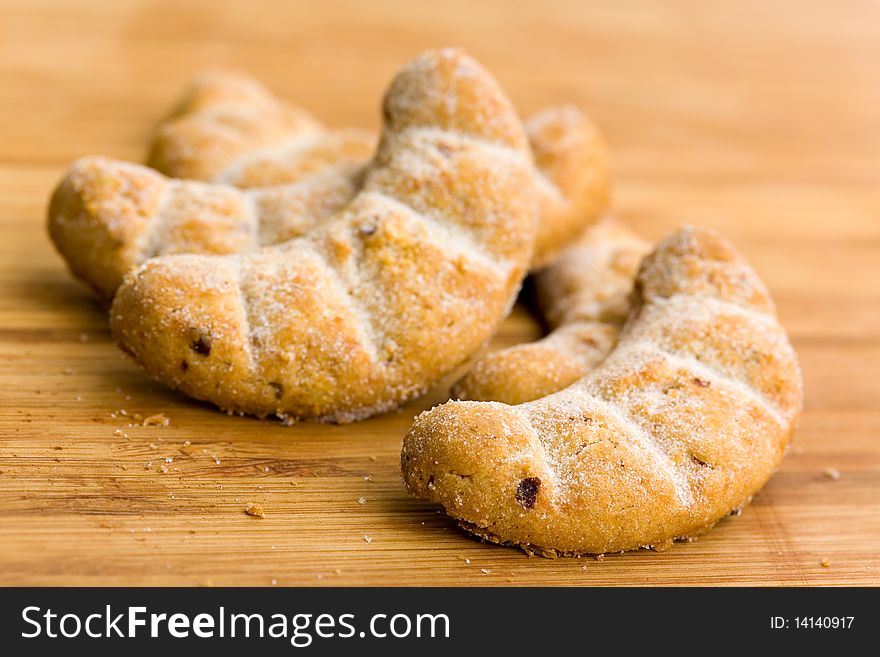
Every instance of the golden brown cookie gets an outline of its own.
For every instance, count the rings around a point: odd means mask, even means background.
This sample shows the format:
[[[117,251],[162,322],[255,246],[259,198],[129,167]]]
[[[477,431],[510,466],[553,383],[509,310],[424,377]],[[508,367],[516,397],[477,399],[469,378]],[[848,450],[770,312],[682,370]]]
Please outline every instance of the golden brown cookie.
[[[367,159],[362,152],[374,139],[349,137],[346,131],[327,131],[312,121],[266,120],[260,110],[264,105],[272,108],[272,116],[284,116],[283,108],[297,118],[300,112],[277,101],[251,78],[217,73],[198,77],[181,106],[181,113],[160,131],[161,152],[187,153],[188,157],[165,157],[162,169],[182,176],[208,172],[224,185],[197,185],[188,180],[169,180],[144,167],[99,157],[84,157],[73,164],[54,192],[47,216],[50,235],[72,272],[109,301],[127,273],[151,257],[173,254],[232,254],[302,236],[350,202],[361,186]],[[601,140],[586,117],[570,106],[541,111],[526,126],[539,165],[536,176],[541,216],[536,247],[547,253],[549,234],[556,245],[571,237],[570,232],[594,219],[608,196],[603,157],[588,158],[602,149]],[[227,129],[211,149],[219,115],[226,116],[226,129],[234,116],[236,130]],[[274,146],[260,147],[269,134],[278,142]],[[254,211],[242,220],[241,207],[253,207]],[[167,207],[161,213],[154,206],[160,202]]]
[[[149,162],[155,168],[168,176],[226,183],[241,187],[269,186],[301,181],[309,172],[339,165],[349,168],[339,173],[353,175],[372,153],[372,138],[362,130],[324,130],[302,110],[277,99],[255,79],[235,71],[213,71],[200,74],[191,84],[175,115],[160,126]],[[542,218],[538,231],[532,265],[533,270],[550,262],[559,250],[576,238],[586,226],[597,220],[608,206],[609,194],[607,155],[603,139],[590,119],[572,104],[547,108],[530,117],[525,123],[536,165]]]
[[[559,253],[602,216],[609,204],[610,186],[607,157],[604,141],[595,126],[586,115],[573,105],[565,105],[545,109],[527,119],[526,128],[535,163],[541,216],[531,266],[532,270],[540,269],[553,261]]]
[[[360,419],[395,406],[420,393],[474,352],[491,335],[512,304],[530,259],[537,222],[537,205],[531,157],[525,132],[511,103],[493,78],[479,64],[456,49],[427,52],[399,71],[384,99],[384,134],[357,193],[340,211],[298,238],[273,246],[228,256],[178,255],[153,258],[127,276],[111,307],[111,329],[120,344],[158,380],[233,412],[344,422]],[[259,208],[233,187],[169,180],[145,169],[104,167],[103,196],[66,195],[69,214],[91,216],[107,202],[156,227],[189,215],[185,206],[196,203],[231,226],[258,227]]]
[[[178,254],[235,254],[283,242],[306,234],[351,202],[360,187],[360,178],[332,170],[305,176],[301,181],[281,186],[244,190],[227,185],[168,178],[145,166],[99,157],[84,157],[73,164],[54,192],[50,203],[48,224],[50,235],[72,272],[109,301],[127,273],[154,256]]]
[[[159,126],[148,159],[149,165],[171,177],[226,183],[242,187],[253,187],[298,182],[311,175],[333,169],[339,174],[350,176],[365,165],[375,149],[375,137],[365,130],[327,130],[302,109],[280,101],[253,77],[234,70],[208,70],[197,75],[190,84],[174,113]]]
[[[731,245],[712,230],[687,227],[663,241],[640,267],[632,310],[616,347],[596,370],[562,391],[516,407],[494,402],[448,402],[420,415],[403,441],[402,470],[406,485],[415,495],[439,503],[468,530],[481,537],[549,555],[615,552],[643,547],[666,548],[676,539],[698,535],[728,514],[744,506],[775,471],[792,436],[802,404],[802,379],[797,359],[761,280]]]
[[[543,397],[566,387],[584,376],[604,359],[616,343],[619,331],[629,311],[629,298],[640,262],[650,246],[620,222],[607,219],[587,229],[578,241],[563,251],[555,262],[533,276],[538,307],[551,330],[547,336],[535,342],[521,344],[490,353],[476,362],[468,372],[452,389],[451,398],[517,404]]]
[[[149,156],[149,165],[170,177],[226,184],[249,190],[243,198],[227,191],[213,190],[222,202],[257,205],[257,225],[229,223],[227,215],[202,202],[205,194],[190,194],[196,187],[165,182],[140,168],[93,157],[77,160],[59,184],[49,208],[48,226],[51,237],[73,272],[109,301],[126,273],[153,256],[184,253],[230,254],[299,237],[350,202],[360,186],[364,170],[375,148],[375,137],[362,129],[328,130],[301,109],[279,100],[254,78],[233,70],[208,70],[194,77],[174,112],[160,125]],[[600,215],[608,200],[607,162],[603,140],[589,119],[572,105],[544,109],[525,122],[537,167],[537,186],[542,217],[535,246],[535,263],[544,261]],[[177,199],[173,220],[153,225],[160,213],[145,216],[103,200],[114,193],[104,183],[121,180],[144,192],[169,188]],[[92,199],[93,211],[84,215],[70,212],[80,197]]]

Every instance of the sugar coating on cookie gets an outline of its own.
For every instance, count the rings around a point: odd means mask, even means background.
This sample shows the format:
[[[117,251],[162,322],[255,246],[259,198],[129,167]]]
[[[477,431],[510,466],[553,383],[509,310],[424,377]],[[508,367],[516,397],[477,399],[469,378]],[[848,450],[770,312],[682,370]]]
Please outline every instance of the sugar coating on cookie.
[[[126,274],[153,257],[177,254],[234,254],[253,250],[302,236],[337,213],[358,191],[356,175],[340,175],[338,167],[305,175],[300,181],[274,187],[242,189],[226,185],[168,178],[147,167],[103,157],[90,156],[79,159],[70,168],[54,192],[49,207],[49,233],[72,272],[86,282],[107,300],[112,298]]]
[[[306,176],[328,167],[363,165],[374,150],[374,136],[363,130],[328,130],[301,108],[280,101],[253,77],[237,71],[220,69],[202,72],[193,79],[172,115],[159,125],[148,159],[149,166],[171,177],[193,179],[209,182],[227,182],[242,187],[274,185],[300,181]],[[273,155],[272,160],[262,156],[268,152]]]
[[[339,176],[351,178],[364,168],[375,149],[375,136],[368,131],[356,129],[327,129],[301,108],[280,101],[253,77],[234,70],[211,70],[197,75],[187,89],[175,112],[159,125],[148,159],[149,165],[167,176],[228,184],[243,188],[274,186],[300,182],[310,176],[327,174],[332,171]],[[336,183],[352,185],[352,180]]]
[[[663,241],[640,267],[633,307],[616,347],[598,367],[574,384],[546,397],[516,406],[493,402],[450,401],[420,415],[403,441],[401,464],[406,485],[415,495],[439,503],[470,532],[486,539],[549,555],[601,553],[648,547],[663,549],[679,538],[695,536],[747,503],[778,467],[793,433],[802,404],[802,379],[797,359],[762,281],[730,244],[712,230],[687,227]]]
[[[590,119],[573,104],[547,108],[528,118],[525,124],[535,162],[541,216],[531,268],[537,270],[553,262],[561,250],[567,247],[581,235],[586,227],[598,221],[608,207],[610,192],[610,185],[606,147],[599,131]]]
[[[623,224],[610,218],[589,228],[550,265],[536,273],[533,280],[537,304],[550,330],[547,336],[534,342],[521,344],[490,353],[478,360],[452,388],[450,398],[480,401],[494,401],[516,404],[540,398],[562,389],[575,382],[604,360],[616,343],[619,332],[629,312],[629,301],[639,264],[650,246]]]
[[[195,77],[174,115],[159,127],[149,163],[161,172],[173,177],[192,178],[244,187],[280,185],[299,181],[313,170],[339,166],[341,175],[357,175],[359,165],[365,166],[373,150],[374,138],[362,130],[325,130],[300,109],[278,100],[255,79],[237,71],[209,71]],[[533,270],[552,261],[556,254],[602,215],[608,204],[610,183],[605,143],[594,123],[573,104],[548,107],[529,117],[525,124],[535,162],[541,216],[532,263]]]
[[[84,157],[72,165],[52,195],[48,217],[49,234],[71,270],[109,302],[126,273],[153,256],[185,253],[220,254],[239,253],[301,236],[346,206],[362,186],[365,169],[375,148],[375,137],[361,130],[328,130],[300,109],[281,102],[252,77],[231,70],[202,72],[191,84],[175,112],[159,128],[149,162],[160,172],[182,180],[166,180],[147,168],[97,157]],[[608,186],[604,147],[598,133],[584,113],[569,105],[544,109],[525,123],[537,166],[535,175],[541,216],[535,248],[542,261],[572,238],[577,230],[595,220],[607,202]],[[117,186],[125,186],[130,194],[142,194],[173,207],[173,213],[143,210],[147,201],[119,206],[126,200],[115,191]],[[189,178],[241,188],[242,192],[198,185]],[[240,211],[218,213],[217,202]]]
[[[111,307],[111,327],[118,343],[159,380],[233,412],[348,422],[388,409],[420,393],[469,356],[490,336],[511,306],[531,257],[537,221],[537,205],[531,157],[525,132],[510,101],[487,71],[457,49],[424,53],[396,76],[384,100],[382,140],[357,192],[343,208],[296,240],[225,256],[177,255],[154,257],[126,276]],[[243,192],[227,186],[163,181],[166,186],[189,184],[187,203],[198,203],[219,189],[230,216],[253,228],[258,205],[239,201]],[[136,196],[125,201],[144,213],[160,212],[159,225],[168,220],[169,198],[160,198],[144,209]],[[128,184],[117,187],[123,197],[130,188]]]

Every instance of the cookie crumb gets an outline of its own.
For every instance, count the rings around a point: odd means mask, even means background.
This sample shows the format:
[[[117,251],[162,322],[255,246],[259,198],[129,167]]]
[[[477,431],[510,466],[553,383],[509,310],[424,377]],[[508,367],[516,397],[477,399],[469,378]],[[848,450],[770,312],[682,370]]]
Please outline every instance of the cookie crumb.
[[[487,575],[491,573],[490,569],[486,568],[481,568],[480,570],[483,574]]]
[[[367,475],[363,477],[364,481],[371,482],[373,481],[372,476],[368,475]]]
[[[362,496],[363,497],[359,497],[357,501],[358,504],[362,505],[366,504],[366,498]]]
[[[828,558],[822,558],[820,562],[820,566],[824,568],[829,568],[831,564]]]
[[[271,585],[273,586],[277,586],[277,579],[272,579],[271,581]]]
[[[260,518],[264,518],[264,510],[262,505],[252,502],[248,502],[245,507],[245,513],[251,516]]]
[[[363,538],[364,541],[369,544],[370,543],[371,543],[373,539],[369,536],[368,535],[364,535]]]
[[[598,554],[596,555],[595,556],[595,560],[598,561],[603,561],[604,559],[604,554]]]
[[[834,468],[828,467],[823,470],[823,474],[826,478],[830,480],[835,481],[840,480],[841,474],[838,470]]]
[[[170,425],[170,419],[162,413],[158,413],[147,417],[143,421],[143,426],[147,427],[150,426],[156,426],[165,427]]]

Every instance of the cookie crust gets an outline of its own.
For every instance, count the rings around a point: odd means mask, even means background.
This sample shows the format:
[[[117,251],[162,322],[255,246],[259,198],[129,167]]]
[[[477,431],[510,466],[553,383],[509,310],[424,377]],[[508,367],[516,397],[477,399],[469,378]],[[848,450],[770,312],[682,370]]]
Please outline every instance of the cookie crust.
[[[747,503],[776,470],[791,439],[802,404],[802,379],[797,359],[762,281],[728,242],[710,229],[686,228],[661,242],[641,265],[632,309],[617,345],[601,365],[572,386],[546,397],[516,406],[492,402],[450,401],[420,415],[403,441],[401,464],[405,484],[414,495],[442,504],[448,514],[485,538],[560,554],[596,554],[670,545],[675,538],[693,536]]]
[[[172,255],[152,258],[127,275],[111,307],[111,329],[120,345],[160,381],[233,412],[339,422],[354,421],[394,407],[421,392],[469,356],[491,335],[512,304],[531,257],[538,216],[528,139],[511,103],[490,74],[459,50],[443,50],[425,53],[397,74],[384,100],[384,134],[358,191],[343,208],[298,239],[231,255]],[[137,215],[161,214],[158,224],[169,221],[180,199],[169,195],[167,185],[185,185],[188,193],[220,196],[210,201],[229,220],[255,226],[256,205],[241,200],[243,192],[232,187],[170,181],[152,173],[160,181],[153,196],[111,175],[103,202],[129,204]]]
[[[629,310],[629,301],[639,264],[651,246],[621,223],[608,218],[587,229],[577,241],[563,251],[555,261],[535,274],[533,279],[537,305],[550,330],[547,336],[534,342],[521,344],[490,353],[478,360],[452,388],[451,398],[478,401],[498,401],[510,404],[519,404],[549,395],[574,383],[603,361],[614,346]]]

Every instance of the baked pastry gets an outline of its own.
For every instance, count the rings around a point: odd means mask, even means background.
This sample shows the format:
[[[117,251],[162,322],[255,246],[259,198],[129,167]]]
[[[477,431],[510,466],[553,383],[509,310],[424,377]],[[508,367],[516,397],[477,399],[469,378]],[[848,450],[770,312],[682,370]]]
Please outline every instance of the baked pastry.
[[[179,255],[154,257],[126,276],[111,306],[111,328],[117,341],[157,379],[232,412],[348,422],[389,409],[418,394],[468,357],[490,336],[511,306],[529,263],[537,224],[537,205],[533,170],[526,135],[513,107],[497,83],[477,62],[455,49],[427,52],[398,72],[383,102],[384,128],[378,149],[355,196],[339,211],[300,237],[277,245],[232,255]],[[173,183],[142,168],[110,169],[97,200],[68,194],[69,214],[93,213],[92,203],[114,204],[133,217],[157,217],[156,226],[174,221],[181,204],[199,203],[230,225],[245,224],[252,236],[259,209],[236,188],[181,181]]]
[[[580,239],[562,252],[554,263],[539,271],[533,278],[536,300],[542,315],[551,330],[547,336],[535,342],[521,344],[490,353],[476,362],[468,372],[452,389],[451,398],[517,404],[543,397],[566,387],[584,376],[604,359],[616,343],[619,331],[629,312],[629,298],[640,262],[649,249],[649,244],[620,222],[606,219],[586,230]]]
[[[194,77],[173,114],[159,125],[148,159],[149,165],[168,176],[229,184],[244,188],[299,182],[308,176],[334,169],[341,175],[350,176],[363,167],[375,150],[375,137],[368,131],[355,129],[328,130],[302,109],[280,101],[253,77],[236,70],[207,70]]]
[[[80,158],[70,168],[54,192],[49,206],[48,225],[50,236],[74,275],[86,282],[104,299],[111,300],[126,274],[153,257],[176,254],[233,254],[257,249],[305,235],[350,203],[360,187],[359,176],[339,174],[335,167],[308,175],[298,182],[280,186],[244,190],[227,185],[168,178],[145,166],[94,156]]]
[[[576,240],[586,227],[598,221],[609,205],[610,185],[607,157],[604,141],[595,126],[585,114],[572,104],[547,108],[528,118],[525,123],[535,163],[541,215],[531,267],[533,271],[545,266],[554,260],[561,250]]]
[[[677,538],[693,537],[749,502],[778,466],[793,433],[802,403],[802,380],[796,356],[777,318],[766,288],[745,261],[719,234],[707,229],[687,228],[664,240],[640,267],[632,311],[617,344],[603,363],[578,382],[552,395],[514,407],[496,402],[451,401],[419,415],[404,440],[401,463],[406,486],[414,495],[439,503],[469,531],[485,539],[552,556],[623,551],[640,547],[667,548]]]
[[[341,174],[354,175],[372,153],[372,139],[368,132],[356,130],[327,131],[300,109],[278,100],[253,77],[234,71],[209,71],[195,77],[174,115],[160,126],[149,160],[150,165],[168,176],[226,183],[241,187],[269,186],[301,181],[310,171],[323,171],[337,165]],[[538,189],[542,218],[538,231],[532,265],[533,270],[550,262],[561,248],[573,240],[605,211],[609,198],[607,155],[602,137],[590,119],[571,104],[546,108],[525,121],[538,173]]]
[[[169,180],[149,168],[100,157],[83,157],[72,165],[54,192],[47,217],[50,235],[71,270],[109,302],[126,273],[153,256],[187,253],[230,254],[274,244],[305,234],[349,203],[360,188],[368,160],[361,152],[374,140],[354,131],[327,131],[295,109],[276,101],[255,80],[239,75],[215,73],[198,76],[175,118],[163,125],[151,162],[162,170],[183,178],[205,177],[225,183],[211,186],[194,184],[187,180]],[[535,248],[543,260],[581,226],[594,220],[607,201],[607,179],[601,138],[584,115],[570,105],[543,110],[525,124],[538,165],[536,180],[541,216]],[[254,208],[245,220],[241,216],[247,207]],[[275,146],[263,146],[271,138]]]

